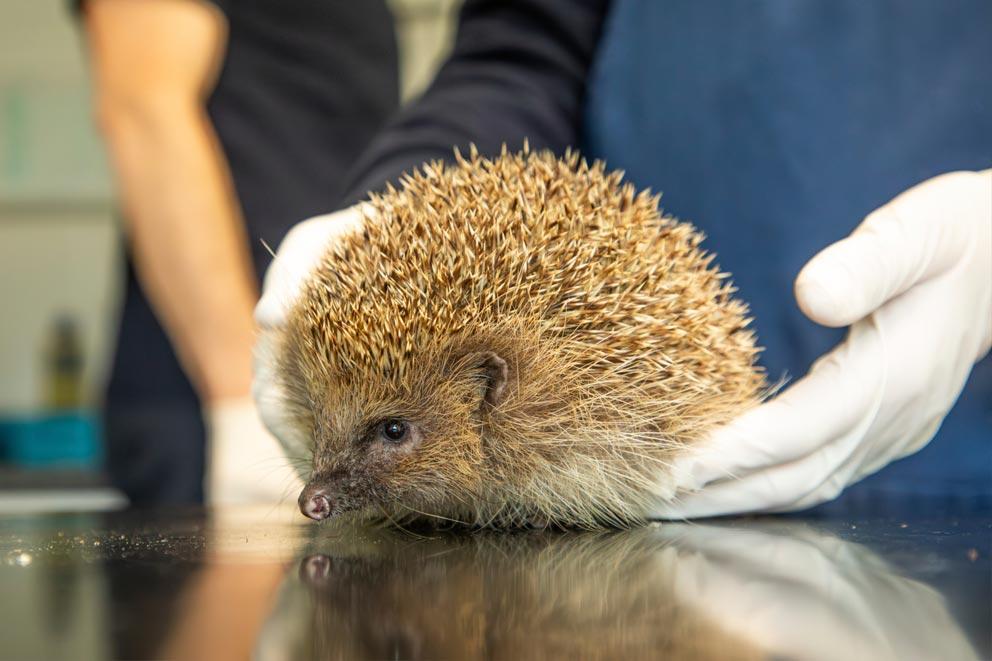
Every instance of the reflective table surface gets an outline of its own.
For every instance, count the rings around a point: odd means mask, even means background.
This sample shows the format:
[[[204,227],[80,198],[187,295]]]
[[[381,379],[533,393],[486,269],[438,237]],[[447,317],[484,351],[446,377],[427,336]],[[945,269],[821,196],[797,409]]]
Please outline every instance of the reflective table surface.
[[[596,533],[531,531],[506,534],[365,530],[311,524],[290,508],[121,512],[115,514],[4,516],[0,526],[0,659],[156,658],[193,659],[507,659],[584,658],[967,659],[992,657],[992,518],[988,507],[907,507],[901,512],[742,518],[698,523],[669,523],[628,531]]]

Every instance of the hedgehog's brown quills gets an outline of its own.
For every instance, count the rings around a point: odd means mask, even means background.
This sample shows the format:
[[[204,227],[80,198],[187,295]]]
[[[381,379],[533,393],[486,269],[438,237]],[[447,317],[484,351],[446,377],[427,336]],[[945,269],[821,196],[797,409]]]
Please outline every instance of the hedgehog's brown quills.
[[[758,402],[763,386],[744,304],[732,297],[733,287],[699,246],[702,236],[689,225],[659,215],[657,196],[639,192],[598,163],[589,166],[573,152],[562,159],[526,151],[487,160],[474,153],[450,167],[437,162],[403,179],[402,189],[373,197],[364,232],[336,243],[309,283],[278,346],[279,369],[290,409],[312,442],[312,471],[301,504],[315,519],[348,511],[397,521],[416,518],[500,526],[546,523],[568,526],[628,525],[643,521],[659,498],[667,494],[669,460],[712,428]]]

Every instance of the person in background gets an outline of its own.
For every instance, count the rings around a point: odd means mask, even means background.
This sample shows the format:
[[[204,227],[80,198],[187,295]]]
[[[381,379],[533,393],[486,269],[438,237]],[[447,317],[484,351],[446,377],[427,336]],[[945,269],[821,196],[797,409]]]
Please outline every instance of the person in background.
[[[933,495],[968,506],[992,500],[992,361],[986,357],[992,340],[992,114],[987,62],[992,61],[992,4],[985,1],[827,0],[732,2],[629,0],[469,0],[464,7],[454,51],[427,92],[393,119],[360,160],[346,200],[351,205],[429,159],[452,159],[452,148],[476,144],[483,155],[529,145],[561,153],[570,145],[625,172],[636,185],[663,192],[666,211],[696,224],[750,306],[770,381],[806,374],[780,393],[718,431],[673,468],[678,499],[658,505],[657,517],[675,518],[803,509],[831,500],[848,486],[877,472],[847,499]],[[270,269],[255,317],[263,328],[280,328],[323,244],[363,222],[355,207],[301,224],[288,235]],[[272,367],[261,363],[255,386],[261,414],[277,434],[287,428]]]
[[[270,258],[263,241],[276,246],[293,222],[339,205],[348,167],[398,104],[397,53],[391,17],[383,1],[265,0],[81,0],[79,6],[92,68],[97,118],[115,171],[127,238],[127,270],[119,335],[107,392],[104,419],[110,477],[135,505],[195,503],[204,498],[204,469],[210,503],[271,501],[291,492],[293,474],[275,443],[262,426],[250,397],[253,310],[262,273]]]

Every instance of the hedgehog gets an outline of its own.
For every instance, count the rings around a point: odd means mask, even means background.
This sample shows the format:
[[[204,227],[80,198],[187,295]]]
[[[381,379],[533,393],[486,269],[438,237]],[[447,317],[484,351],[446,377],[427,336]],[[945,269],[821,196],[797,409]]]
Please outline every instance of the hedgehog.
[[[671,462],[714,428],[760,402],[765,383],[746,305],[701,245],[704,236],[691,225],[661,213],[658,195],[637,189],[599,161],[590,164],[572,150],[560,158],[544,151],[506,151],[494,157],[456,153],[453,163],[433,162],[403,176],[398,186],[369,196],[363,228],[331,244],[290,312],[288,322],[271,343],[286,414],[307,442],[302,451],[300,510],[316,521],[347,515],[365,522],[492,527],[630,527],[650,520],[653,505],[673,496]]]

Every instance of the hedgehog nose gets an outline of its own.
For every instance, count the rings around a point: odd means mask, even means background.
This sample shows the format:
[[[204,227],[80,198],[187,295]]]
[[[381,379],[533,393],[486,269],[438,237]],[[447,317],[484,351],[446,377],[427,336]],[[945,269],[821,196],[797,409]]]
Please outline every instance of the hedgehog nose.
[[[308,485],[303,490],[300,495],[298,503],[301,511],[305,516],[318,521],[326,519],[330,516],[332,508],[332,501],[325,489],[316,485]]]

